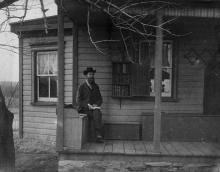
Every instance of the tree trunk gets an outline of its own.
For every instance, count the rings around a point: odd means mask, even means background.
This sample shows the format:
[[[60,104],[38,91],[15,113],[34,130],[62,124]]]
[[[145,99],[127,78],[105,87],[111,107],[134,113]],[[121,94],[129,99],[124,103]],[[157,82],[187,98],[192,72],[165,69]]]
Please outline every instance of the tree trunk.
[[[4,97],[2,93],[1,86],[0,88],[0,172],[13,172],[15,169],[15,151],[13,137],[12,123],[13,121],[13,113],[12,113],[6,108]]]

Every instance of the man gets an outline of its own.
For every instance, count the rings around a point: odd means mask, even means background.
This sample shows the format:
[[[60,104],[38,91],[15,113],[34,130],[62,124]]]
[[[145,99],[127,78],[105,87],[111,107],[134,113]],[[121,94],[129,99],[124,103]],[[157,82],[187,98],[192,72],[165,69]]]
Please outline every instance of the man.
[[[78,105],[78,112],[87,114],[88,118],[89,125],[88,130],[89,128],[89,140],[91,141],[102,142],[102,136],[101,131],[102,123],[102,117],[101,110],[100,112],[102,102],[103,102],[101,94],[98,86],[95,82],[94,75],[97,72],[91,67],[87,67],[87,68],[83,73],[85,77],[85,82],[82,84],[80,86],[77,93],[76,101]]]

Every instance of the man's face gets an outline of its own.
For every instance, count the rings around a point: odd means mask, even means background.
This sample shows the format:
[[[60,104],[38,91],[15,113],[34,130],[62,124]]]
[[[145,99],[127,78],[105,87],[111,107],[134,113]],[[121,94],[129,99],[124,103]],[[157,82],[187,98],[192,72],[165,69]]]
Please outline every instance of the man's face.
[[[87,79],[89,83],[93,83],[94,81],[94,73],[93,72],[89,72],[86,76],[86,80]]]

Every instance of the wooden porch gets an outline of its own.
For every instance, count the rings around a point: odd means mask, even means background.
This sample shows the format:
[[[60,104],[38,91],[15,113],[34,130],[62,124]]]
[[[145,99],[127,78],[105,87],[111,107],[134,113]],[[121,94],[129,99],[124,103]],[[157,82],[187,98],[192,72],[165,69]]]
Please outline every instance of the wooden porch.
[[[138,161],[163,161],[176,162],[189,163],[196,162],[194,163],[215,162],[220,162],[220,143],[191,142],[161,142],[160,147],[160,153],[156,153],[153,151],[154,147],[152,142],[140,141],[122,141],[116,140],[108,141],[107,140],[102,143],[86,143],[81,150],[75,150],[70,148],[64,147],[64,150],[59,152],[60,156],[60,160],[107,160]]]

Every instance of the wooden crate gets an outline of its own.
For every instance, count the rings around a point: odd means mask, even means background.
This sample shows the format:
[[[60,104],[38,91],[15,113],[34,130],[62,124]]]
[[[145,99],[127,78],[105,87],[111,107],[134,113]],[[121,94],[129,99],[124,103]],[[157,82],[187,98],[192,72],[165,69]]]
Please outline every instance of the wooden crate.
[[[140,140],[141,138],[141,127],[140,123],[134,122],[116,122],[112,123],[104,123],[104,137],[105,139],[116,140]]]
[[[83,144],[85,144],[87,140],[87,120],[88,122],[87,115],[85,114],[79,114],[76,110],[76,109],[69,108],[65,108],[64,111],[64,147],[72,149],[78,149],[78,150],[82,148]]]

